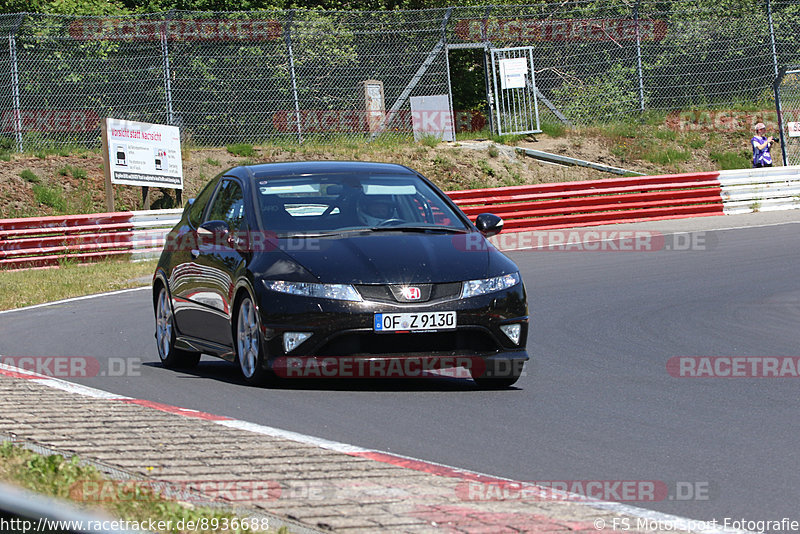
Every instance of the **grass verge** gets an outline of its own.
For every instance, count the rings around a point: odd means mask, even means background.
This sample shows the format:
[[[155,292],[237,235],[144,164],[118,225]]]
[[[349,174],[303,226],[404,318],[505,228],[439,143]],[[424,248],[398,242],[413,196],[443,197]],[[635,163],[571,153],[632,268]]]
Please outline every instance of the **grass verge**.
[[[15,271],[0,270],[0,310],[16,308],[79,296],[147,285],[155,269],[156,259],[135,263],[111,260],[90,264],[78,264],[65,261],[60,268],[53,268]]]
[[[234,514],[221,508],[187,506],[165,498],[145,481],[134,481],[120,482],[105,477],[92,466],[81,465],[77,456],[67,459],[60,455],[40,455],[9,442],[4,442],[0,447],[0,480],[19,486],[45,496],[69,500],[79,505],[94,505],[108,515],[127,521],[145,525],[162,522],[165,526],[169,523],[173,528],[155,531],[160,532],[191,532],[186,529],[174,528],[180,524],[187,525],[190,521],[202,528],[192,529],[193,533],[236,533],[254,531],[240,528],[229,528],[234,524],[241,525]],[[285,528],[278,532],[286,533]]]

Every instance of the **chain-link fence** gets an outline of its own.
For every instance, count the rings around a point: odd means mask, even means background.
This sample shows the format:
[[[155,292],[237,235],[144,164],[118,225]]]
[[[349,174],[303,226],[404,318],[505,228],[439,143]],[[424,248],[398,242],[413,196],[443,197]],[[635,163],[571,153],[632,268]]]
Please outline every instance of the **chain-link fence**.
[[[406,11],[367,12],[302,10],[223,13],[176,11],[145,15],[107,18],[25,14],[0,16],[0,31],[8,39],[8,54],[0,53],[0,134],[27,151],[54,144],[99,145],[99,118],[110,117],[179,125],[185,138],[199,145],[222,145],[236,142],[301,141],[317,138],[407,135],[411,130],[410,96],[449,94],[451,84],[468,83],[462,73],[449,70],[448,46],[532,46],[537,87],[558,113],[542,108],[545,121],[561,116],[576,124],[615,120],[651,111],[730,108],[775,109],[771,86],[779,65],[800,63],[800,7],[795,0],[720,1],[716,3],[687,0],[603,3],[581,0],[533,6],[488,6]],[[364,81],[381,81],[384,111],[367,111]]]
[[[800,66],[783,67],[779,72],[774,88],[780,120],[780,140],[782,147],[783,165],[800,165]]]

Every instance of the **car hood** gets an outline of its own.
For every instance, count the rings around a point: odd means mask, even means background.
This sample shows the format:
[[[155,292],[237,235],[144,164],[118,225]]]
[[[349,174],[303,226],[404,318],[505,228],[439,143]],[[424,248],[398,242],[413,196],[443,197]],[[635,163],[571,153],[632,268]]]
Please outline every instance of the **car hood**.
[[[301,240],[282,240],[281,249],[299,266],[323,283],[373,284],[394,283],[442,283],[490,277],[490,256],[498,255],[506,259],[479,234],[452,234],[389,232],[378,234],[341,237],[308,238]]]

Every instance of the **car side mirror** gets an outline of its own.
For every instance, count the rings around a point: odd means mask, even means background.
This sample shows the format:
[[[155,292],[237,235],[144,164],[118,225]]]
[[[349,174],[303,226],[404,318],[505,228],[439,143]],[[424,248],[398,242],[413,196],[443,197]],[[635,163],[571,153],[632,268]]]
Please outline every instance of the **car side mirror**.
[[[503,228],[503,219],[500,217],[491,213],[481,213],[476,219],[475,224],[478,230],[487,238],[499,234]]]
[[[197,230],[198,238],[202,239],[204,238],[209,240],[214,243],[224,243],[229,239],[230,229],[227,222],[220,220],[214,220],[210,221],[207,221],[200,225]]]

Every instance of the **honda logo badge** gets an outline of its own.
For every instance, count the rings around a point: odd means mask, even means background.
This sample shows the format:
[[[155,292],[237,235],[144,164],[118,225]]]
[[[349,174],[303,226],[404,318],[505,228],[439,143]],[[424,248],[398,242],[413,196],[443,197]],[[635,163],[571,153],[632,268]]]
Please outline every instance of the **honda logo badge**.
[[[404,299],[409,300],[419,300],[421,297],[421,292],[419,288],[413,286],[409,286],[402,289],[402,295]]]

